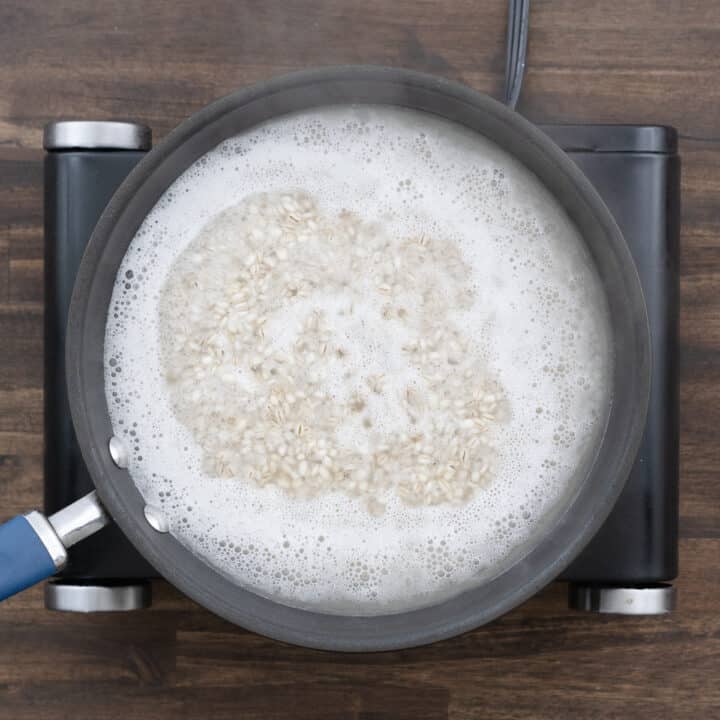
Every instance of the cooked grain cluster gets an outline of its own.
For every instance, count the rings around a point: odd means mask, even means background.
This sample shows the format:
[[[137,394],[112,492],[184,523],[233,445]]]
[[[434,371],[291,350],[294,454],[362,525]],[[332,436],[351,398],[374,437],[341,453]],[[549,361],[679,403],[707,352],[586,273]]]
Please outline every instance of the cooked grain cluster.
[[[164,287],[160,304],[162,363],[174,411],[201,448],[206,474],[275,486],[303,498],[337,490],[365,499],[369,511],[382,514],[387,493],[395,493],[408,504],[462,503],[490,480],[492,457],[487,433],[499,419],[502,391],[490,380],[450,311],[469,307],[474,300],[469,270],[455,243],[426,236],[397,237],[347,211],[335,217],[322,213],[308,194],[292,192],[251,196],[211,221],[175,262]],[[383,372],[362,372],[363,360],[327,312],[330,306],[349,316],[361,309],[387,328],[412,381],[403,386]],[[388,428],[370,411],[376,400],[390,393],[404,420]],[[341,392],[327,386],[328,371],[342,369],[351,390]],[[363,437],[360,443],[347,442],[348,430]]]

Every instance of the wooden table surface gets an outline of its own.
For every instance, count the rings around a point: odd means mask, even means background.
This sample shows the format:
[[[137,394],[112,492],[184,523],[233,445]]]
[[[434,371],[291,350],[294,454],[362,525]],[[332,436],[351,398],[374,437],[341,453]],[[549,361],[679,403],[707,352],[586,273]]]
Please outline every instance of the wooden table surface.
[[[678,611],[659,619],[584,615],[566,610],[564,586],[555,585],[492,625],[434,646],[409,651],[355,656],[324,653],[286,646],[239,629],[209,614],[166,585],[158,584],[153,610],[125,615],[85,616],[45,612],[38,588],[0,606],[0,718],[178,718],[413,718],[720,718],[720,318],[720,4],[714,0],[543,0],[532,3],[528,73],[519,109],[532,120],[674,124],[680,131],[683,163],[681,433],[681,567]],[[42,504],[42,362],[43,268],[41,132],[45,122],[63,117],[133,119],[152,125],[156,139],[208,101],[255,80],[311,65],[364,62],[398,65],[441,74],[498,96],[503,83],[505,0],[365,0],[361,3],[315,0],[60,2],[0,1],[0,520]]]

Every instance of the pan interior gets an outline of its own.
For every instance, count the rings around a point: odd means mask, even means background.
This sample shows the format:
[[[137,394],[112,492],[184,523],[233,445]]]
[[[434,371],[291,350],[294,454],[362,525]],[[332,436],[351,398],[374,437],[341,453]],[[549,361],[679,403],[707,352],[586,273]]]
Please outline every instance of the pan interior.
[[[117,275],[105,333],[105,389],[113,430],[130,449],[129,472],[146,502],[162,509],[177,540],[239,586],[287,605],[342,615],[380,615],[430,606],[491,580],[539,543],[578,490],[598,449],[609,413],[613,353],[605,294],[582,237],[559,204],[532,173],[484,136],[427,113],[384,106],[334,106],[283,116],[222,142],[177,179],[146,218],[129,247]],[[376,249],[381,266],[400,258],[389,293],[373,256],[362,258],[354,274],[338,278],[338,263],[318,261],[303,271],[310,291],[272,307],[264,337],[285,351],[298,341],[297,329],[315,312],[335,316],[328,333],[331,350],[346,354],[338,366],[352,373],[346,395],[336,371],[321,404],[329,412],[358,402],[358,416],[344,415],[330,441],[361,454],[380,443],[395,447],[402,436],[424,432],[430,465],[453,465],[467,449],[470,496],[454,497],[455,473],[443,481],[451,487],[437,502],[399,495],[398,484],[414,489],[413,468],[390,466],[378,487],[347,489],[348,467],[341,467],[340,481],[309,497],[294,495],[273,476],[262,487],[250,477],[266,447],[242,453],[244,437],[267,438],[277,424],[298,427],[291,411],[281,419],[248,407],[261,388],[241,381],[257,362],[241,352],[184,384],[168,379],[168,356],[188,349],[173,340],[207,326],[207,316],[193,317],[192,307],[227,284],[225,252],[248,258],[261,250],[278,263],[262,272],[280,273],[309,261],[300,246],[281,259],[284,236],[274,237],[272,221],[252,242],[251,205],[284,204],[309,202],[315,227],[331,236],[349,212],[357,234],[336,255],[366,243]],[[480,390],[497,396],[480,438],[487,451],[477,453],[461,432],[455,455],[446,451],[455,430],[455,415],[445,413],[442,433],[426,400],[431,392],[470,402]],[[452,361],[445,346],[425,366],[404,357],[404,348],[440,327],[459,332],[463,351]],[[439,275],[436,299],[412,293],[413,270]],[[226,406],[199,430],[192,419],[205,415],[206,399],[221,397]],[[247,308],[244,298],[233,311],[231,294],[228,319],[242,336]],[[408,390],[419,397],[414,429],[406,424]],[[417,314],[413,338],[406,335],[397,309]],[[319,456],[289,460],[289,478],[299,475],[302,460],[323,464]],[[359,321],[339,320],[339,312],[355,299]],[[420,247],[414,268],[406,263],[407,240]],[[440,364],[440,379],[428,380],[421,371]],[[380,374],[386,387],[375,394],[371,382]],[[473,474],[486,459],[489,468],[473,483]],[[248,273],[261,261],[248,259]],[[226,428],[231,408],[237,420]],[[333,282],[332,298],[322,288]],[[229,459],[219,464],[213,452]]]

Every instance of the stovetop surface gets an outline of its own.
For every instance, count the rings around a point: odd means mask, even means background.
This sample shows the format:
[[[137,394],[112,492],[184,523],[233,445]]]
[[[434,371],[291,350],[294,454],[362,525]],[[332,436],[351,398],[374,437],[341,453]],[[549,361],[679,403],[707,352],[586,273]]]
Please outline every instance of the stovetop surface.
[[[611,515],[589,546],[563,574],[562,579],[589,583],[645,585],[673,579],[677,572],[677,489],[678,465],[677,355],[679,179],[676,132],[661,126],[550,125],[542,127],[570,155],[593,183],[617,220],[636,262],[648,309],[653,353],[653,376],[648,419],[641,448],[626,487]],[[64,333],[73,281],[82,253],[94,226],[111,195],[144,153],[137,151],[87,151],[77,148],[47,153],[45,171],[46,234],[46,407],[45,506],[49,514],[94,489],[74,437],[65,388]],[[153,577],[157,574],[124,537],[117,526],[110,526],[70,550],[70,561],[60,577],[66,582],[121,581]]]

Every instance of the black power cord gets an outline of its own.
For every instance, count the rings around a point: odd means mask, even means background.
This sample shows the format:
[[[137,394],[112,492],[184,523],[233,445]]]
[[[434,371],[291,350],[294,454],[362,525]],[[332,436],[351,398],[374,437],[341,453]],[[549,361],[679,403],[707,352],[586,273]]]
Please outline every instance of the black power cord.
[[[505,88],[504,101],[511,109],[515,109],[520,94],[526,63],[527,50],[530,0],[509,0],[508,11],[507,44]]]

